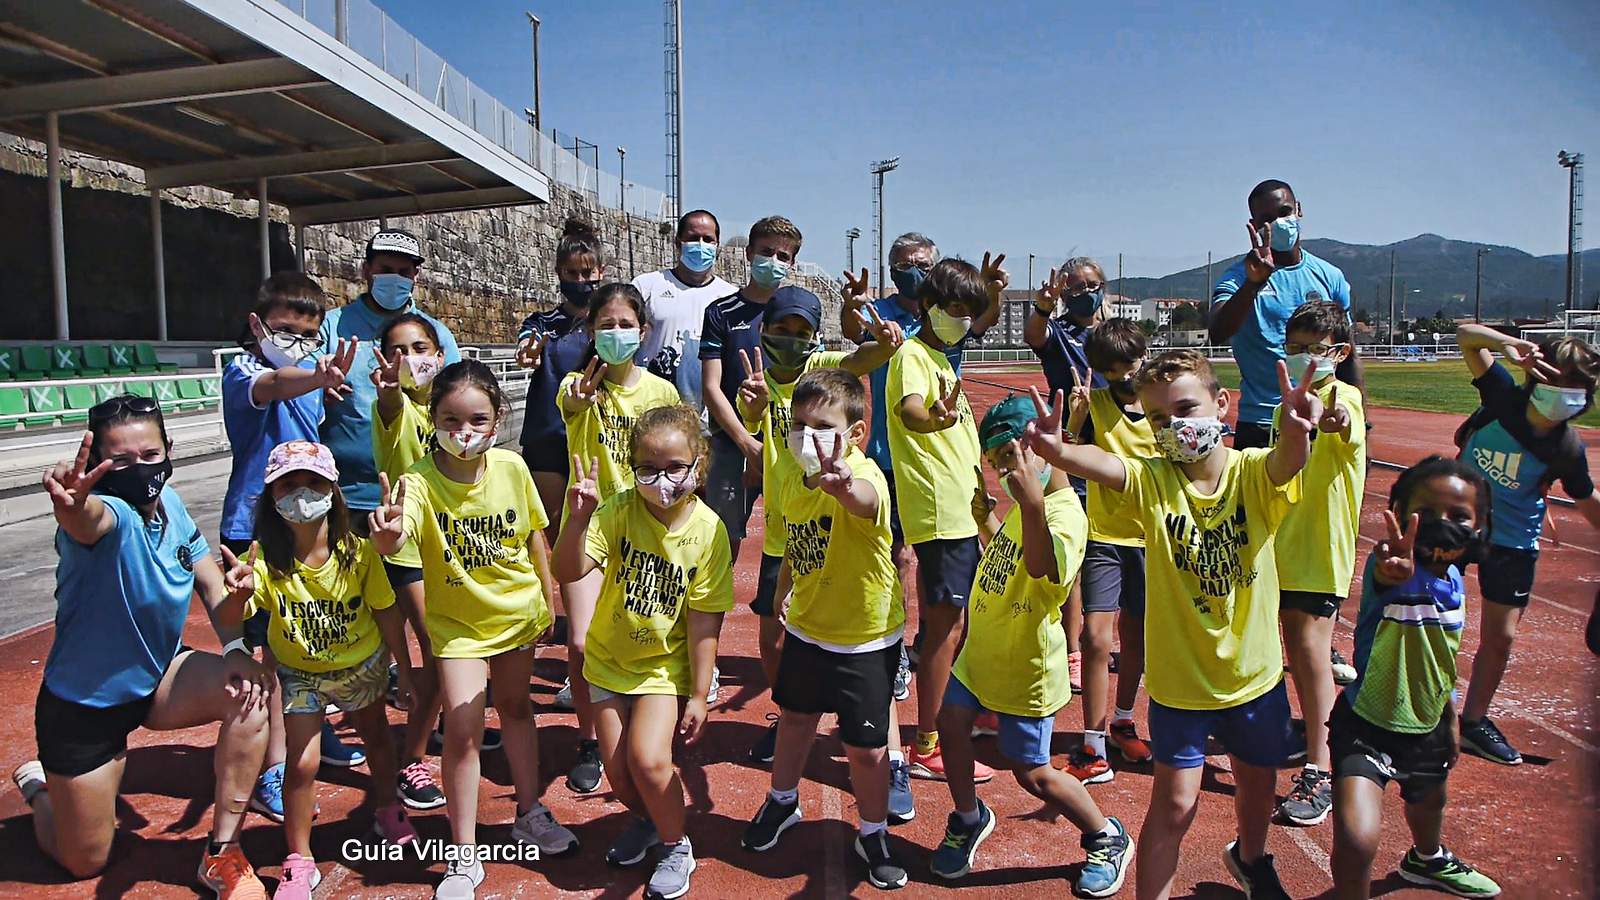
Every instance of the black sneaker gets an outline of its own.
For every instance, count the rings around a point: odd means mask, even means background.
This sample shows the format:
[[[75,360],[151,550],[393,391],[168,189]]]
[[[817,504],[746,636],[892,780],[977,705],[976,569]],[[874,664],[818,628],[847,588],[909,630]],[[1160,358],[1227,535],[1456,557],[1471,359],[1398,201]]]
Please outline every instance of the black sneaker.
[[[446,799],[436,780],[430,767],[426,762],[419,760],[410,763],[401,768],[397,774],[397,787],[400,798],[408,808],[423,810],[436,808],[445,805]]]
[[[1490,718],[1486,716],[1476,722],[1469,723],[1463,720],[1460,725],[1461,750],[1490,761],[1509,766],[1520,765],[1523,761],[1522,755],[1507,740]]]
[[[766,718],[771,723],[767,729],[752,747],[749,753],[750,761],[758,763],[771,763],[774,759],[778,728],[778,715],[769,713]]]
[[[908,699],[912,680],[912,674],[910,658],[904,644],[901,643],[900,657],[893,685],[893,698],[897,701],[902,701]]]
[[[953,812],[948,816],[945,836],[930,860],[930,871],[942,878],[953,880],[962,877],[970,871],[978,849],[993,831],[995,822],[993,814],[980,798],[978,802],[978,821],[969,826],[964,823],[959,814]]]
[[[1287,766],[1303,766],[1307,760],[1306,739],[1306,726],[1303,719],[1290,719],[1290,736],[1289,741],[1290,751],[1283,763]]]
[[[1291,791],[1279,807],[1279,811],[1289,823],[1300,826],[1314,826],[1322,823],[1330,813],[1332,804],[1332,780],[1330,774],[1307,766],[1293,779]]]
[[[1226,845],[1224,856],[1225,864],[1230,873],[1243,889],[1248,900],[1291,900],[1282,886],[1275,870],[1272,854],[1264,854],[1253,863],[1247,866],[1238,855],[1237,840]]]
[[[595,791],[600,784],[603,774],[603,767],[597,739],[579,740],[577,759],[567,778],[568,787],[576,793],[585,794]]]
[[[784,831],[801,820],[798,801],[786,804],[780,803],[769,795],[762,806],[745,830],[740,843],[746,849],[758,852],[765,851],[775,846]]]
[[[872,885],[882,890],[893,890],[904,886],[907,882],[907,872],[895,859],[887,846],[887,831],[879,831],[869,836],[857,836],[854,847],[857,854],[867,864],[868,878]]]
[[[501,730],[485,726],[480,745],[480,751],[486,752],[501,749],[502,743]],[[443,745],[443,721],[442,716],[437,727],[429,736],[427,746],[428,754],[433,755],[442,755]]]

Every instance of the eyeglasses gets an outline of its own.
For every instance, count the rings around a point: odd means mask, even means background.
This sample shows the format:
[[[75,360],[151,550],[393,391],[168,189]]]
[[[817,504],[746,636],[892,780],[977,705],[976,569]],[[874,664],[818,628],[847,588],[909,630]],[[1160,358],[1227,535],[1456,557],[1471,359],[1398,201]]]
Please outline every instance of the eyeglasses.
[[[1314,356],[1325,356],[1346,346],[1344,343],[1328,344],[1323,343],[1305,344],[1290,342],[1285,342],[1285,350],[1287,354],[1309,353]]]
[[[265,339],[281,349],[287,351],[299,350],[303,356],[309,355],[318,351],[324,346],[324,339],[319,335],[298,335],[291,332],[273,330],[269,328]]]
[[[1066,296],[1071,297],[1076,297],[1099,291],[1104,288],[1104,284],[1097,282],[1088,282],[1074,289],[1072,288],[1067,289]]]
[[[913,268],[920,269],[925,273],[930,271],[933,264],[930,262],[923,262],[908,261],[894,264],[890,267],[893,272],[904,273]]]
[[[677,485],[683,483],[694,469],[696,464],[685,464],[679,463],[662,470],[647,466],[638,466],[632,467],[636,484],[650,485],[655,484],[660,478],[665,477],[669,483]]]
[[[147,415],[159,412],[159,403],[152,398],[133,396],[119,396],[110,398],[91,407],[88,413],[89,423],[96,423],[116,418],[125,411],[137,415]]]

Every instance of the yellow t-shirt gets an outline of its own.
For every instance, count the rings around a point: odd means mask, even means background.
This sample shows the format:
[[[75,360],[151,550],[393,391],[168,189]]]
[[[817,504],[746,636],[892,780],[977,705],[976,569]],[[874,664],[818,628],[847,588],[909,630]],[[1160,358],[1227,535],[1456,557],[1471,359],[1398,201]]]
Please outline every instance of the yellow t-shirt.
[[[493,447],[485,455],[486,466],[478,483],[465,485],[447,478],[437,468],[430,453],[406,473],[405,531],[408,542],[392,560],[395,564],[423,570],[426,601],[425,622],[435,655],[444,658],[485,658],[522,647],[535,639],[552,624],[549,603],[529,550],[529,539],[549,524],[525,464],[519,454]]]
[[[403,389],[402,406],[393,423],[385,427],[375,400],[372,411],[372,432],[375,469],[388,476],[391,486],[426,454],[431,451],[434,429],[428,409],[428,395],[425,391],[420,398]]]
[[[971,501],[978,483],[981,452],[972,410],[964,393],[958,396],[958,422],[945,430],[926,434],[907,430],[898,411],[901,401],[909,395],[920,395],[929,408],[954,386],[957,377],[946,356],[915,337],[901,345],[887,365],[885,409],[874,413],[886,416],[887,433],[895,477],[895,489],[901,526],[908,544],[976,536],[977,526],[971,513]]]
[[[584,376],[581,370],[568,373],[559,387],[557,404],[566,426],[568,456],[577,455],[587,464],[590,460],[599,460],[597,487],[602,500],[632,486],[631,431],[639,415],[650,409],[680,403],[680,397],[674,384],[638,367],[639,380],[632,386],[606,383],[601,389],[595,403],[585,410],[576,414],[569,413],[560,403],[572,382]],[[568,488],[588,472],[569,472]],[[568,515],[564,504],[562,523]]]
[[[1094,445],[1112,454],[1127,458],[1154,458],[1160,456],[1149,421],[1142,416],[1132,419],[1114,399],[1109,388],[1097,388],[1090,391],[1089,424],[1092,428]],[[1130,547],[1144,547],[1143,530],[1136,518],[1115,512],[1121,503],[1108,489],[1091,480],[1087,485],[1088,538],[1094,541]]]
[[[276,574],[259,554],[254,567],[255,591],[246,607],[246,618],[263,608],[271,614],[267,643],[279,663],[289,668],[318,674],[356,666],[379,650],[383,640],[371,610],[389,608],[396,599],[378,554],[368,540],[351,536],[357,547],[351,568],[341,569],[334,554],[315,569],[295,560],[292,572]]]
[[[1276,537],[1280,589],[1335,595],[1341,599],[1348,596],[1355,567],[1357,538],[1366,479],[1366,433],[1363,401],[1359,390],[1349,384],[1339,384],[1338,403],[1350,412],[1350,441],[1337,434],[1312,431],[1310,456],[1299,477],[1304,497],[1284,520]],[[1316,392],[1325,406],[1338,379],[1332,379]],[[1282,407],[1274,410],[1272,436],[1275,443]]]
[[[784,545],[782,521],[778,513],[777,487],[788,470],[799,468],[787,445],[791,424],[792,396],[799,378],[783,384],[775,381],[769,368],[764,373],[770,399],[759,419],[746,421],[745,425],[753,435],[761,435],[763,443],[763,471],[762,475],[764,530],[762,553],[767,556],[782,557]],[[839,367],[849,354],[841,352],[820,351],[808,357],[800,375],[815,369]]]
[[[871,520],[847,513],[836,499],[819,489],[807,488],[798,465],[791,469],[779,489],[786,537],[784,555],[793,575],[793,591],[786,619],[787,629],[815,643],[853,648],[893,641],[903,630],[905,615],[901,589],[891,555],[890,502],[886,480],[877,465],[853,445],[844,456],[855,478],[868,481],[880,497],[876,516]]]
[[[602,502],[586,534],[586,554],[604,570],[602,587],[588,633],[584,675],[590,683],[615,693],[691,695],[693,686],[686,609],[708,613],[726,613],[733,605],[731,550],[724,525],[710,507],[693,497],[691,519],[676,531],[670,532],[654,517],[635,489],[627,489]]]
[[[1151,698],[1168,707],[1196,710],[1223,709],[1248,702],[1272,689],[1282,679],[1282,655],[1278,627],[1279,591],[1272,536],[1299,497],[1298,477],[1283,486],[1273,486],[1265,468],[1269,449],[1217,449],[1228,454],[1225,472],[1214,495],[1200,495],[1176,465],[1166,459],[1124,458],[1127,476],[1121,512],[1140,517],[1146,540],[1146,684]]]
[[[1037,579],[1028,575],[1023,558],[1021,509],[1013,503],[1000,530],[986,547],[980,561],[968,609],[968,635],[952,671],[986,708],[998,713],[1035,718],[1053,715],[1070,701],[1071,691],[1061,608],[1084,559],[1087,529],[1085,514],[1074,490],[1066,487],[1045,497],[1044,512],[1059,580]]]

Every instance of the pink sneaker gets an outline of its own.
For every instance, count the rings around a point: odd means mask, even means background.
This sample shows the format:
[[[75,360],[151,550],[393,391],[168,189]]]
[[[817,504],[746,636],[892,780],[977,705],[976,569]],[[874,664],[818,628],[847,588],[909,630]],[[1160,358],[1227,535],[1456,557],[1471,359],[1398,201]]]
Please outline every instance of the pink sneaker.
[[[313,859],[291,852],[284,861],[279,883],[273,895],[274,900],[310,900],[312,893],[320,882],[320,874]]]
[[[395,803],[376,810],[374,828],[378,835],[384,840],[390,843],[403,846],[417,839],[417,833],[410,822],[403,806],[399,803]]]

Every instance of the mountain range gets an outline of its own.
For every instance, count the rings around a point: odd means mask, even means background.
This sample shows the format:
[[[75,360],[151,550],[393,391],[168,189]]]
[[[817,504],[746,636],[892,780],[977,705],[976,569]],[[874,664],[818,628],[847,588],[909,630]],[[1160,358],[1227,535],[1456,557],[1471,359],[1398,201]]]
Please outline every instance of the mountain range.
[[[1388,313],[1391,253],[1394,259],[1396,307],[1405,292],[1405,319],[1441,313],[1448,317],[1473,314],[1477,249],[1490,249],[1483,259],[1483,314],[1486,319],[1513,316],[1555,315],[1565,305],[1565,254],[1535,256],[1517,248],[1455,240],[1432,234],[1424,234],[1388,245],[1353,244],[1327,238],[1305,239],[1303,247],[1340,268],[1350,283],[1354,308]],[[1119,292],[1131,298],[1209,299],[1206,267],[1202,266],[1156,278],[1124,278]],[[1600,304],[1600,252],[1599,248],[1584,251],[1583,307],[1594,308]],[[1212,262],[1212,282],[1241,258],[1243,254]]]

